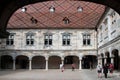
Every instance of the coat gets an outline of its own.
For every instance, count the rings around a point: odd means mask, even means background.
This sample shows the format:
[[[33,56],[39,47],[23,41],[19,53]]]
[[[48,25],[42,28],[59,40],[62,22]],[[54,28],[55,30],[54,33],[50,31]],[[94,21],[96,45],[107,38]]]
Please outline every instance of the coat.
[[[108,66],[104,66],[103,69],[103,73],[108,73]]]

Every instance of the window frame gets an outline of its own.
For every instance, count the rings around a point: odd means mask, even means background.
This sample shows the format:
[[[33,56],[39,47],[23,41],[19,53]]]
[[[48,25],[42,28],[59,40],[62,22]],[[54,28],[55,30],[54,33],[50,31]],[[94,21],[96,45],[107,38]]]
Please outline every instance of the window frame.
[[[44,36],[44,46],[52,46],[53,44],[53,34],[49,33],[45,33]]]
[[[89,33],[83,33],[83,46],[87,46],[91,45],[91,34]]]
[[[33,33],[27,33],[26,36],[26,45],[29,46],[33,46],[35,43],[34,36],[36,35]]]
[[[71,44],[71,38],[69,37],[71,37],[70,33],[63,33],[62,36],[62,45],[65,46],[70,46]]]
[[[9,46],[13,46],[14,44],[14,36],[15,34],[14,33],[10,33],[10,34],[6,40],[6,45]]]

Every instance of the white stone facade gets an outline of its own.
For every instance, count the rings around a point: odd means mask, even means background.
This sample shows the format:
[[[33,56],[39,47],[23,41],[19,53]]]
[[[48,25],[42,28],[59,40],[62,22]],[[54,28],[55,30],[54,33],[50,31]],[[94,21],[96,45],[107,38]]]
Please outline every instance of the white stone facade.
[[[22,55],[27,56],[31,62],[31,59],[35,56],[40,56],[38,55],[45,57],[45,60],[48,61],[50,56],[59,56],[61,58],[62,62],[66,56],[77,56],[79,59],[81,61],[84,56],[89,55],[97,56],[97,46],[96,41],[97,43],[96,35],[96,31],[91,29],[8,29],[8,32],[13,33],[14,33],[14,45],[6,45],[6,39],[2,39],[1,41],[0,50],[0,54],[1,56],[5,55],[9,55],[12,56],[13,60],[15,60],[17,56]],[[53,35],[52,41],[53,39],[53,43],[51,46],[45,46],[44,43],[44,35],[45,33],[49,33]],[[64,33],[70,33],[70,45],[66,46],[62,45],[62,34]],[[34,35],[34,45],[26,45],[26,34],[28,33],[33,33]],[[84,33],[90,34],[90,45],[83,45],[83,34],[86,34]],[[80,63],[79,69],[81,69],[81,62],[78,63]],[[31,68],[29,65],[29,69],[31,70]],[[13,65],[15,66],[15,62]],[[47,67],[46,65],[46,69],[47,71]],[[31,63],[32,62],[28,63],[31,64]],[[46,64],[48,63],[47,61]],[[63,61],[62,63],[64,63]]]
[[[98,56],[99,54],[98,58],[100,59],[97,61],[103,63],[101,64],[109,63],[118,64],[117,67],[118,68],[120,68],[120,62],[116,63],[114,62],[116,62],[115,59],[116,58],[118,58],[118,62],[120,58],[120,18],[119,14],[117,14],[114,10],[110,9],[109,9],[107,13],[106,13],[101,21],[98,26]],[[119,56],[115,57],[115,54],[118,55]],[[118,51],[115,53],[114,52],[114,51]],[[108,53],[109,55],[106,54]],[[110,58],[109,60],[108,58],[109,58]],[[107,58],[108,60],[107,62]]]

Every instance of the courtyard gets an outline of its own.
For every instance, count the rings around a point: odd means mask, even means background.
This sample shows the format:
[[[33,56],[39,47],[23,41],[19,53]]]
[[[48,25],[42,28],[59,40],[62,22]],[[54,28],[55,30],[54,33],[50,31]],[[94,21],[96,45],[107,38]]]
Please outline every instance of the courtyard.
[[[68,69],[63,72],[62,72],[58,69],[51,69],[47,71],[43,70],[35,69],[37,70],[30,70],[32,71],[26,70],[18,70],[14,71],[10,70],[1,70],[0,73],[0,80],[106,80],[104,77],[103,73],[102,76],[102,78],[97,78],[97,74],[95,69],[93,70],[86,69],[82,70],[77,70],[73,71],[70,69]],[[111,77],[109,73],[108,76],[107,80],[116,80],[120,80],[120,75],[119,75],[120,73],[116,72],[115,71],[112,77]]]

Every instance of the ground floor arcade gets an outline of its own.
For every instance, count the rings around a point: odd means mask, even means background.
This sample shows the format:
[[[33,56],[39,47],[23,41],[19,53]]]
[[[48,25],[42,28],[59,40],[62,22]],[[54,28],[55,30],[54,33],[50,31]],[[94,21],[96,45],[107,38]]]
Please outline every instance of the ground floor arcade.
[[[0,61],[1,65],[1,69],[14,69],[12,70],[21,69],[30,69],[28,70],[37,69],[46,69],[44,70],[53,69],[58,69],[60,68],[60,64],[64,64],[66,70],[67,69],[71,69],[71,65],[74,63],[76,67],[76,69],[80,69],[78,70],[84,69],[95,68],[97,64],[97,56],[95,55],[91,55],[93,54],[92,52],[90,56],[90,54],[86,55],[79,56],[75,54],[74,55],[72,54],[62,55],[62,57],[58,55],[48,55],[50,56],[46,55],[46,56],[38,54],[37,55],[33,55],[30,57],[31,56],[28,56],[32,54],[28,54],[26,55],[21,54],[14,56],[13,54],[11,55],[12,54],[7,54],[1,55],[0,59],[1,59]]]
[[[101,47],[98,51],[98,62],[102,63],[102,65],[103,65],[107,63],[107,64],[112,63],[114,66],[115,71],[116,70],[120,70],[120,46],[119,42],[120,44],[120,40],[117,41],[104,47]]]

